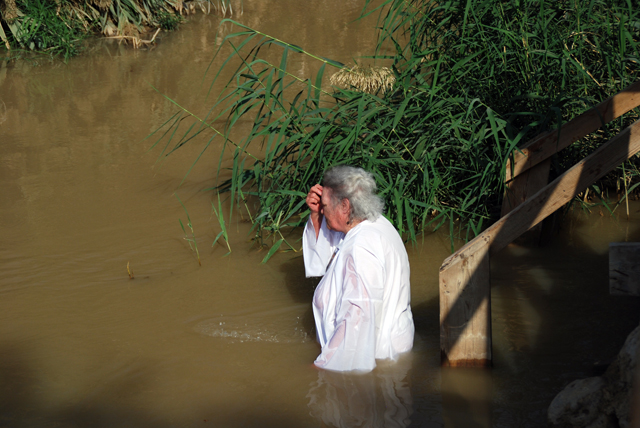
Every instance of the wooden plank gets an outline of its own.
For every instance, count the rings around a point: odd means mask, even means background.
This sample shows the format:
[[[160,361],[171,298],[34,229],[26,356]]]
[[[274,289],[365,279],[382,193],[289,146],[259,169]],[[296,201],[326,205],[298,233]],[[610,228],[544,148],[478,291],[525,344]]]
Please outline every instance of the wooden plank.
[[[491,349],[491,318],[489,244],[488,240],[479,240],[474,247],[474,251],[467,257],[463,256],[456,259],[454,264],[440,270],[440,310],[441,362],[443,366],[458,367],[487,367],[491,365],[492,358]]]
[[[510,181],[515,177],[576,141],[597,130],[604,124],[608,123],[634,108],[640,106],[640,80],[579,116],[561,126],[560,135],[557,130],[544,133],[527,143],[518,151],[514,151],[513,166],[510,159],[507,163],[506,174],[506,181]]]
[[[609,244],[609,277],[610,295],[640,296],[640,243],[634,242],[617,242]]]

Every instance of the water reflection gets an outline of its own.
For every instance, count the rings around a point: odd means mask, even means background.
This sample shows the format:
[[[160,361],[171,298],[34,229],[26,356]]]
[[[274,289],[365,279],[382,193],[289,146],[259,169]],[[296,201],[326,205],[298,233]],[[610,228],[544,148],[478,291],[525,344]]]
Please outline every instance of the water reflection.
[[[319,370],[317,381],[313,382],[307,395],[310,414],[325,426],[331,426],[341,428],[361,427],[374,428],[383,427],[387,428],[406,427],[411,423],[410,417],[413,411],[413,403],[410,387],[408,374],[412,361],[411,355],[405,355],[396,363],[379,362],[378,366],[373,372],[365,374],[349,374]]]
[[[491,416],[492,410],[492,378],[490,370],[457,368],[455,369],[442,369],[442,381],[441,388],[443,412],[445,427],[452,428],[492,428]]]

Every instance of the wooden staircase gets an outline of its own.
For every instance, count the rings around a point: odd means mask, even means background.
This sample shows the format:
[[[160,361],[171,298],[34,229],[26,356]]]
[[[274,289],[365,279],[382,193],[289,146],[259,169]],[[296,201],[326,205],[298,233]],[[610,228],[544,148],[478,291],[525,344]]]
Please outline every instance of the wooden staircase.
[[[599,179],[640,151],[640,120],[628,127],[548,185],[550,157],[559,151],[640,105],[640,80],[619,93],[562,126],[559,130],[547,132],[530,141],[514,152],[512,160],[507,164],[506,175],[507,189],[501,219],[445,260],[439,269],[440,305],[440,336],[442,365],[454,367],[487,367],[492,365],[491,308],[490,289],[490,257],[539,223]]]

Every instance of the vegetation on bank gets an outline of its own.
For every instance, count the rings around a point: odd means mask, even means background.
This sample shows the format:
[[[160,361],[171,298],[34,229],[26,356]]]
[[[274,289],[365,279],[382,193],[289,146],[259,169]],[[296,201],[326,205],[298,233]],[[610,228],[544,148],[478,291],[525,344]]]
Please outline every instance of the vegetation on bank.
[[[65,59],[78,53],[81,40],[91,34],[101,34],[131,42],[136,47],[153,42],[153,38],[146,40],[141,39],[143,34],[157,33],[157,29],[174,30],[183,19],[182,16],[198,9],[208,13],[212,11],[225,15],[232,12],[230,0],[194,0],[187,2],[180,0],[0,0],[0,39],[8,51],[25,50],[43,52],[62,55]]]
[[[363,13],[379,13],[379,46],[395,46],[394,55],[384,55],[380,49],[370,57],[392,70],[391,90],[386,80],[368,91],[355,83],[344,83],[348,67],[234,22],[239,31],[226,37],[234,52],[221,67],[230,67],[232,57],[243,61],[205,118],[195,118],[196,123],[185,125],[189,112],[184,106],[166,125],[167,146],[180,147],[201,133],[209,134],[209,144],[218,138],[232,154],[232,164],[227,172],[221,158],[218,174],[230,174],[230,179],[218,184],[217,192],[227,191],[234,205],[250,213],[259,243],[268,238],[273,246],[266,259],[284,243],[294,248],[286,239],[286,229],[301,225],[306,220],[305,194],[327,167],[337,164],[355,164],[373,172],[386,203],[386,214],[406,237],[414,240],[423,229],[449,225],[453,237],[472,238],[499,216],[507,158],[518,145],[542,132],[555,128],[639,79],[640,10],[629,0],[515,0],[505,1],[483,0],[452,1],[414,0],[386,0],[383,6]],[[577,142],[553,158],[553,175],[561,173],[638,117],[637,109],[605,127],[601,132]],[[638,156],[623,167],[603,180],[609,187],[624,180],[629,189],[639,181]],[[287,67],[291,55],[305,55],[317,62],[320,69],[315,76],[300,76]],[[230,137],[240,120],[252,122],[251,131],[236,142]],[[278,64],[269,63],[263,54],[267,47],[281,49],[282,56]],[[372,75],[389,77],[389,71],[364,71],[359,67],[354,82]],[[342,74],[332,81],[341,87],[327,85],[325,75],[331,70]],[[210,124],[225,116],[226,128],[217,130]],[[595,183],[590,194],[602,195],[603,183]],[[225,224],[219,202],[216,211],[224,234]]]

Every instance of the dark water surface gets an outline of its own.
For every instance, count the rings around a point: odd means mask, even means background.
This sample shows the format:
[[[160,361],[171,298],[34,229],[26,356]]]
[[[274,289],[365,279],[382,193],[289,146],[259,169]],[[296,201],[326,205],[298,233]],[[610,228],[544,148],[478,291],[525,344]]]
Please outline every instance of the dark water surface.
[[[640,204],[632,204],[630,222],[619,208],[614,219],[597,207],[590,213],[575,210],[552,245],[540,250],[510,246],[493,261],[492,294],[495,368],[490,371],[439,369],[438,267],[450,252],[447,236],[434,233],[409,249],[412,266],[412,301],[417,327],[415,350],[395,365],[383,365],[367,376],[350,376],[316,371],[311,363],[319,352],[313,334],[310,304],[314,283],[305,279],[300,253],[277,254],[266,266],[259,263],[265,255],[249,243],[249,224],[238,217],[230,224],[232,253],[210,244],[221,229],[211,211],[212,194],[199,190],[212,186],[220,147],[212,146],[177,192],[189,211],[202,262],[200,268],[177,220],[188,221],[174,193],[205,141],[197,141],[172,155],[168,161],[155,163],[161,151],[142,139],[176,111],[152,86],[198,113],[207,111],[201,79],[223,35],[235,30],[229,26],[218,29],[218,17],[196,15],[177,32],[164,34],[156,49],[135,51],[115,43],[99,42],[84,55],[65,64],[1,63],[0,69],[0,427],[317,427],[321,426],[424,427],[536,427],[544,425],[547,406],[558,391],[573,379],[592,375],[597,366],[609,363],[640,318],[638,299],[608,296],[607,251],[609,241],[640,241]],[[362,2],[348,1],[299,2],[281,1],[245,2],[241,22],[343,63],[374,51],[373,18],[355,24]],[[290,65],[303,76],[313,73],[315,65],[300,56]],[[136,279],[128,279],[127,263]]]

